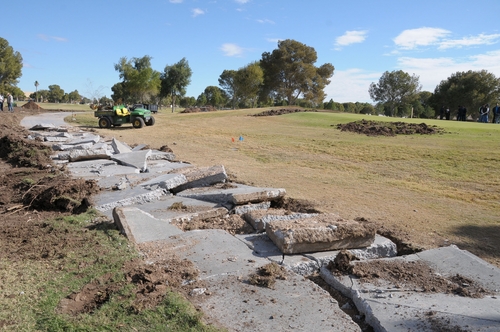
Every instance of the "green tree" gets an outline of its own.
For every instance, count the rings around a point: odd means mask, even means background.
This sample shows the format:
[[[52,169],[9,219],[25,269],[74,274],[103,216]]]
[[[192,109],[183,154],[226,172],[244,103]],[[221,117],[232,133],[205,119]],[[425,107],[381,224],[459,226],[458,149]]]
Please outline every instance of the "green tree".
[[[49,92],[47,97],[49,102],[58,103],[56,102],[61,102],[64,96],[64,90],[59,87],[61,86],[57,85],[50,85],[49,88]]]
[[[240,102],[250,105],[250,107],[255,107],[258,100],[259,93],[263,83],[264,79],[264,74],[259,62],[253,62],[248,65],[240,69],[236,72],[235,81],[237,89],[237,95]]]
[[[235,109],[238,102],[238,87],[236,79],[237,71],[233,70],[224,70],[219,77],[218,81],[220,86],[226,93],[231,103],[233,109]]]
[[[197,106],[203,106],[207,105],[207,95],[206,97],[205,93],[201,93],[197,98],[196,103]]]
[[[356,107],[355,103],[349,102],[347,102],[342,104],[343,106],[343,111],[349,113],[356,113]]]
[[[115,64],[115,70],[119,72],[119,76],[122,81],[122,93],[130,96],[135,101],[139,101],[142,103],[151,98],[159,93],[161,81],[160,80],[160,73],[151,68],[151,57],[147,55],[141,58],[133,58],[129,60],[125,57],[121,58],[118,64]]]
[[[116,104],[119,104],[134,103],[134,101],[131,97],[127,92],[125,88],[125,84],[124,82],[120,82],[115,84],[110,88],[113,92],[111,96],[111,97]]]
[[[11,47],[6,39],[0,37],[0,88],[3,90],[7,88],[7,86],[14,86],[18,83],[18,79],[22,74],[22,63],[23,59],[20,53],[16,51]]]
[[[429,99],[429,103],[437,112],[443,104],[453,109],[457,109],[459,105],[464,106],[469,110],[468,113],[474,116],[479,116],[477,111],[482,104],[487,103],[491,105],[496,103],[500,98],[500,79],[493,74],[485,70],[477,71],[457,72],[453,74],[445,80],[441,81],[439,85],[435,88],[434,93]]]
[[[379,80],[378,84],[371,83],[369,90],[369,93],[372,100],[382,103],[388,107],[390,111],[390,115],[394,116],[398,111],[403,112],[404,106],[411,104],[414,100],[418,98],[418,94],[421,90],[421,86],[419,82],[419,77],[415,75],[411,76],[407,73],[400,70],[390,72],[386,71]]]
[[[183,58],[178,62],[171,66],[166,66],[161,76],[161,95],[163,96],[170,95],[172,100],[172,113],[174,112],[175,102],[177,96],[182,97],[186,94],[186,87],[190,84],[191,80],[192,71],[187,60]]]
[[[75,102],[79,102],[81,100],[81,96],[77,90],[75,90],[69,93],[68,94],[68,101],[71,103]]]
[[[220,88],[216,86],[210,86],[206,87],[203,93],[206,97],[207,104],[211,105],[215,107],[220,107],[226,104],[228,100],[228,98],[224,91]]]
[[[307,100],[312,100],[319,104],[323,100],[325,95],[323,90],[329,83],[334,71],[334,66],[329,63],[324,64],[318,68],[314,65],[317,60],[317,54],[314,48],[293,40],[288,39],[278,42],[278,48],[270,52],[264,52],[260,61],[260,65],[264,72],[264,82],[262,92],[263,98],[272,95],[278,99],[286,99],[289,105],[294,105],[296,100],[301,96]]]
[[[49,90],[43,89],[42,90],[38,90],[37,95],[39,99],[39,102],[43,102],[48,100],[49,92]]]
[[[180,106],[185,108],[196,105],[196,99],[193,97],[182,97],[180,100],[179,104]]]

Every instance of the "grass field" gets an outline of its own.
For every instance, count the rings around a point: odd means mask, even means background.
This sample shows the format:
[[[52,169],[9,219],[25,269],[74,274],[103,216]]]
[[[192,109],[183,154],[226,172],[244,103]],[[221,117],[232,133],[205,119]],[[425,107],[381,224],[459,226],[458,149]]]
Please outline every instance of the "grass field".
[[[221,164],[239,182],[258,186],[286,188],[288,197],[310,200],[324,212],[335,212],[346,218],[363,217],[404,232],[416,245],[427,248],[448,244],[454,244],[471,251],[500,267],[500,125],[466,122],[420,119],[400,119],[341,113],[311,112],[268,117],[252,117],[264,109],[246,110],[183,114],[162,109],[156,116],[156,126],[134,129],[130,126],[108,129],[97,129],[97,121],[91,112],[77,115],[77,122],[84,126],[92,126],[102,135],[119,139],[131,144],[145,143],[156,149],[166,144],[172,148],[178,159],[202,166]],[[445,133],[437,135],[417,135],[390,137],[372,137],[340,131],[333,125],[363,119],[424,123],[444,128]]]

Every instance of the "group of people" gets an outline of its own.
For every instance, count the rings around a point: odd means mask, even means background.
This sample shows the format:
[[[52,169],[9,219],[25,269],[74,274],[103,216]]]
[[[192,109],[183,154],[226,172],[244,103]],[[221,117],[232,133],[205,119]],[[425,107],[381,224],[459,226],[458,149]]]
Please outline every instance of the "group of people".
[[[493,117],[492,123],[500,124],[500,107],[498,102],[494,108],[490,110],[488,103],[482,105],[479,109],[479,117],[478,122],[489,123],[489,117],[490,111]],[[459,105],[457,113],[457,121],[466,121],[467,117],[467,109],[463,106]],[[440,114],[439,118],[442,119],[450,120],[451,113],[449,107],[442,106],[440,110]]]
[[[489,104],[485,104],[481,106],[479,110],[479,114],[480,116],[478,121],[480,122],[487,123],[489,122],[489,115],[490,111]],[[500,107],[497,102],[495,107],[491,110],[492,116],[493,114],[492,123],[500,124]]]
[[[13,96],[9,93],[8,92],[7,97],[3,98],[5,97],[1,94],[0,95],[0,111],[3,111],[4,103],[4,99],[8,100],[7,101],[7,103],[8,111],[13,112],[14,112],[13,105]]]

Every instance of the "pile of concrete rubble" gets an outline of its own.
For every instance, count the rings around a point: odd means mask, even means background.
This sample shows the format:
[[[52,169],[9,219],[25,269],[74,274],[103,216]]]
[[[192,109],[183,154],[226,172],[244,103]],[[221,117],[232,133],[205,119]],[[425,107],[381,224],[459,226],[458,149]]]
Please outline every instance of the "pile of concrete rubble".
[[[494,331],[500,326],[500,305],[497,298],[500,287],[500,270],[473,255],[454,246],[430,250],[398,258],[396,246],[392,241],[377,234],[375,226],[367,221],[346,220],[335,214],[315,213],[303,213],[272,208],[272,203],[284,198],[287,194],[285,188],[261,188],[230,182],[223,165],[200,167],[176,161],[173,153],[150,149],[143,145],[132,147],[115,139],[104,140],[98,135],[87,132],[72,132],[47,125],[39,125],[31,128],[31,137],[43,140],[52,145],[54,162],[65,167],[75,177],[96,180],[102,190],[95,200],[95,208],[113,220],[122,232],[140,250],[145,244],[158,246],[181,257],[191,260],[200,269],[200,277],[206,281],[208,290],[199,302],[203,312],[232,331],[296,330],[311,331],[357,331],[361,329],[324,290],[305,277],[319,273],[326,282],[352,300],[365,320],[377,331],[430,331],[435,329],[435,320],[447,321],[450,326],[477,331]],[[337,275],[327,268],[335,259],[341,249],[346,249],[359,260],[395,260],[424,261],[441,274],[461,274],[481,283],[490,295],[482,298],[468,298],[447,294],[432,294],[376,283],[362,283],[353,276]],[[212,229],[183,231],[174,225],[179,222],[209,221],[213,218],[228,218],[232,215],[239,215],[254,228],[254,233],[233,235],[225,231]],[[269,262],[275,262],[290,270],[290,277],[277,283],[275,289],[263,289],[245,282],[245,277]],[[429,311],[433,313],[432,321],[428,316]],[[172,209],[177,205],[185,209]]]

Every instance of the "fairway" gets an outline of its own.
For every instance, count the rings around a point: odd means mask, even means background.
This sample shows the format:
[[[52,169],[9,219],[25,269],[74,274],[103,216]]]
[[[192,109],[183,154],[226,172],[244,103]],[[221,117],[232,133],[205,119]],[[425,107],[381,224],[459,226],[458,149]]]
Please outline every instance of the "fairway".
[[[97,121],[90,112],[76,115],[78,122],[92,125],[102,135],[116,138],[130,144],[144,143],[155,149],[168,144],[178,159],[200,166],[224,165],[228,173],[236,182],[265,187],[285,188],[289,197],[312,201],[321,211],[337,213],[344,218],[362,217],[379,223],[385,227],[403,232],[415,245],[425,248],[454,244],[500,266],[500,125],[466,122],[420,119],[401,119],[342,113],[313,112],[261,117],[249,116],[265,110],[261,109],[183,114],[164,109],[155,115],[157,125],[140,129],[129,127],[97,129]],[[406,121],[439,126],[445,130],[445,134],[386,137],[371,137],[337,130],[335,124],[364,119],[382,121]]]

